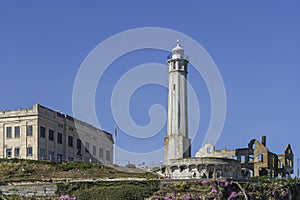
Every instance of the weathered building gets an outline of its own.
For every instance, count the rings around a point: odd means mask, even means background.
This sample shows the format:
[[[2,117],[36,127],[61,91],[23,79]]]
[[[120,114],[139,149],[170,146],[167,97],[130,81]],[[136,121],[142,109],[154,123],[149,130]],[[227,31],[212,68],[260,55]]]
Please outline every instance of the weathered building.
[[[32,107],[34,108],[24,109],[0,111],[0,158],[18,158],[39,160],[66,161],[77,161],[112,164],[113,160],[113,142],[112,135],[91,125],[74,118],[68,115],[60,113],[37,104]]]
[[[276,154],[269,151],[266,145],[266,138],[264,135],[261,142],[255,139],[251,140],[246,148],[240,148],[233,150],[215,150],[213,145],[207,144],[196,153],[196,157],[220,157],[232,159],[237,160],[241,164],[242,174],[243,177],[256,176],[283,177],[290,176],[293,172],[293,154],[290,143],[288,144],[283,154]]]

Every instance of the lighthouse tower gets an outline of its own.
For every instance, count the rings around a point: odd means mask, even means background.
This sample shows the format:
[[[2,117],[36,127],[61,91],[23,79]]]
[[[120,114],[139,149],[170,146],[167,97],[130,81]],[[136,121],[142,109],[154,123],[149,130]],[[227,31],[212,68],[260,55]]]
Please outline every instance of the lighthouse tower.
[[[165,165],[168,165],[172,159],[178,159],[192,156],[191,155],[191,141],[188,136],[188,127],[187,86],[187,79],[188,59],[186,55],[184,55],[184,49],[180,45],[179,40],[177,40],[177,45],[172,49],[172,53],[167,59],[169,71],[169,81],[168,104],[168,126],[167,135],[164,139],[164,161]]]

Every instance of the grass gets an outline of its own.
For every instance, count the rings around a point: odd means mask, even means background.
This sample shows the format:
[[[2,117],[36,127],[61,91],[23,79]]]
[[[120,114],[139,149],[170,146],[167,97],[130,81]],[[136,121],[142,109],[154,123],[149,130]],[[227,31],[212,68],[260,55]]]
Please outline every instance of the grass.
[[[158,190],[159,181],[155,180],[149,180],[147,181],[112,181],[114,182],[106,181],[89,182],[63,183],[57,184],[59,193],[62,194],[70,194],[71,196],[75,196],[79,199],[95,199],[93,200],[99,199],[103,200],[120,199],[130,199],[128,200],[134,199],[141,200],[152,195],[154,191]]]
[[[128,172],[124,172],[117,169],[113,167],[100,164],[93,164],[81,162],[59,163],[52,162],[46,161],[26,160],[22,159],[0,159],[0,184],[5,184],[8,182],[31,181],[47,181],[67,179],[93,179],[108,178],[112,179],[117,178],[138,178],[155,179],[159,177],[151,173],[145,172],[140,173]]]

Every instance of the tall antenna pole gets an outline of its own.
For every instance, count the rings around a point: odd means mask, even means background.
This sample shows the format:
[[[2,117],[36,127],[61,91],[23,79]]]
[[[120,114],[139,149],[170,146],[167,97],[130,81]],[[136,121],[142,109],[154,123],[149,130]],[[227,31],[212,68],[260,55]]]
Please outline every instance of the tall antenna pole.
[[[113,164],[117,165],[116,164],[116,143],[117,139],[116,141],[117,136],[116,138],[117,134],[117,128],[115,123],[114,128],[114,155]]]
[[[299,158],[297,158],[297,178],[299,178]]]

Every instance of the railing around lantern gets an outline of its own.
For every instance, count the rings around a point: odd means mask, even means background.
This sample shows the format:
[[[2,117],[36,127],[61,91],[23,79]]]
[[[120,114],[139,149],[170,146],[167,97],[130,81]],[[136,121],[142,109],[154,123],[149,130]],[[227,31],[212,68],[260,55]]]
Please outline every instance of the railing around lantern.
[[[178,54],[174,57],[177,58],[189,60],[189,56],[185,55],[183,56],[179,56]],[[172,58],[173,54],[172,53],[167,56],[167,60],[173,59]]]

